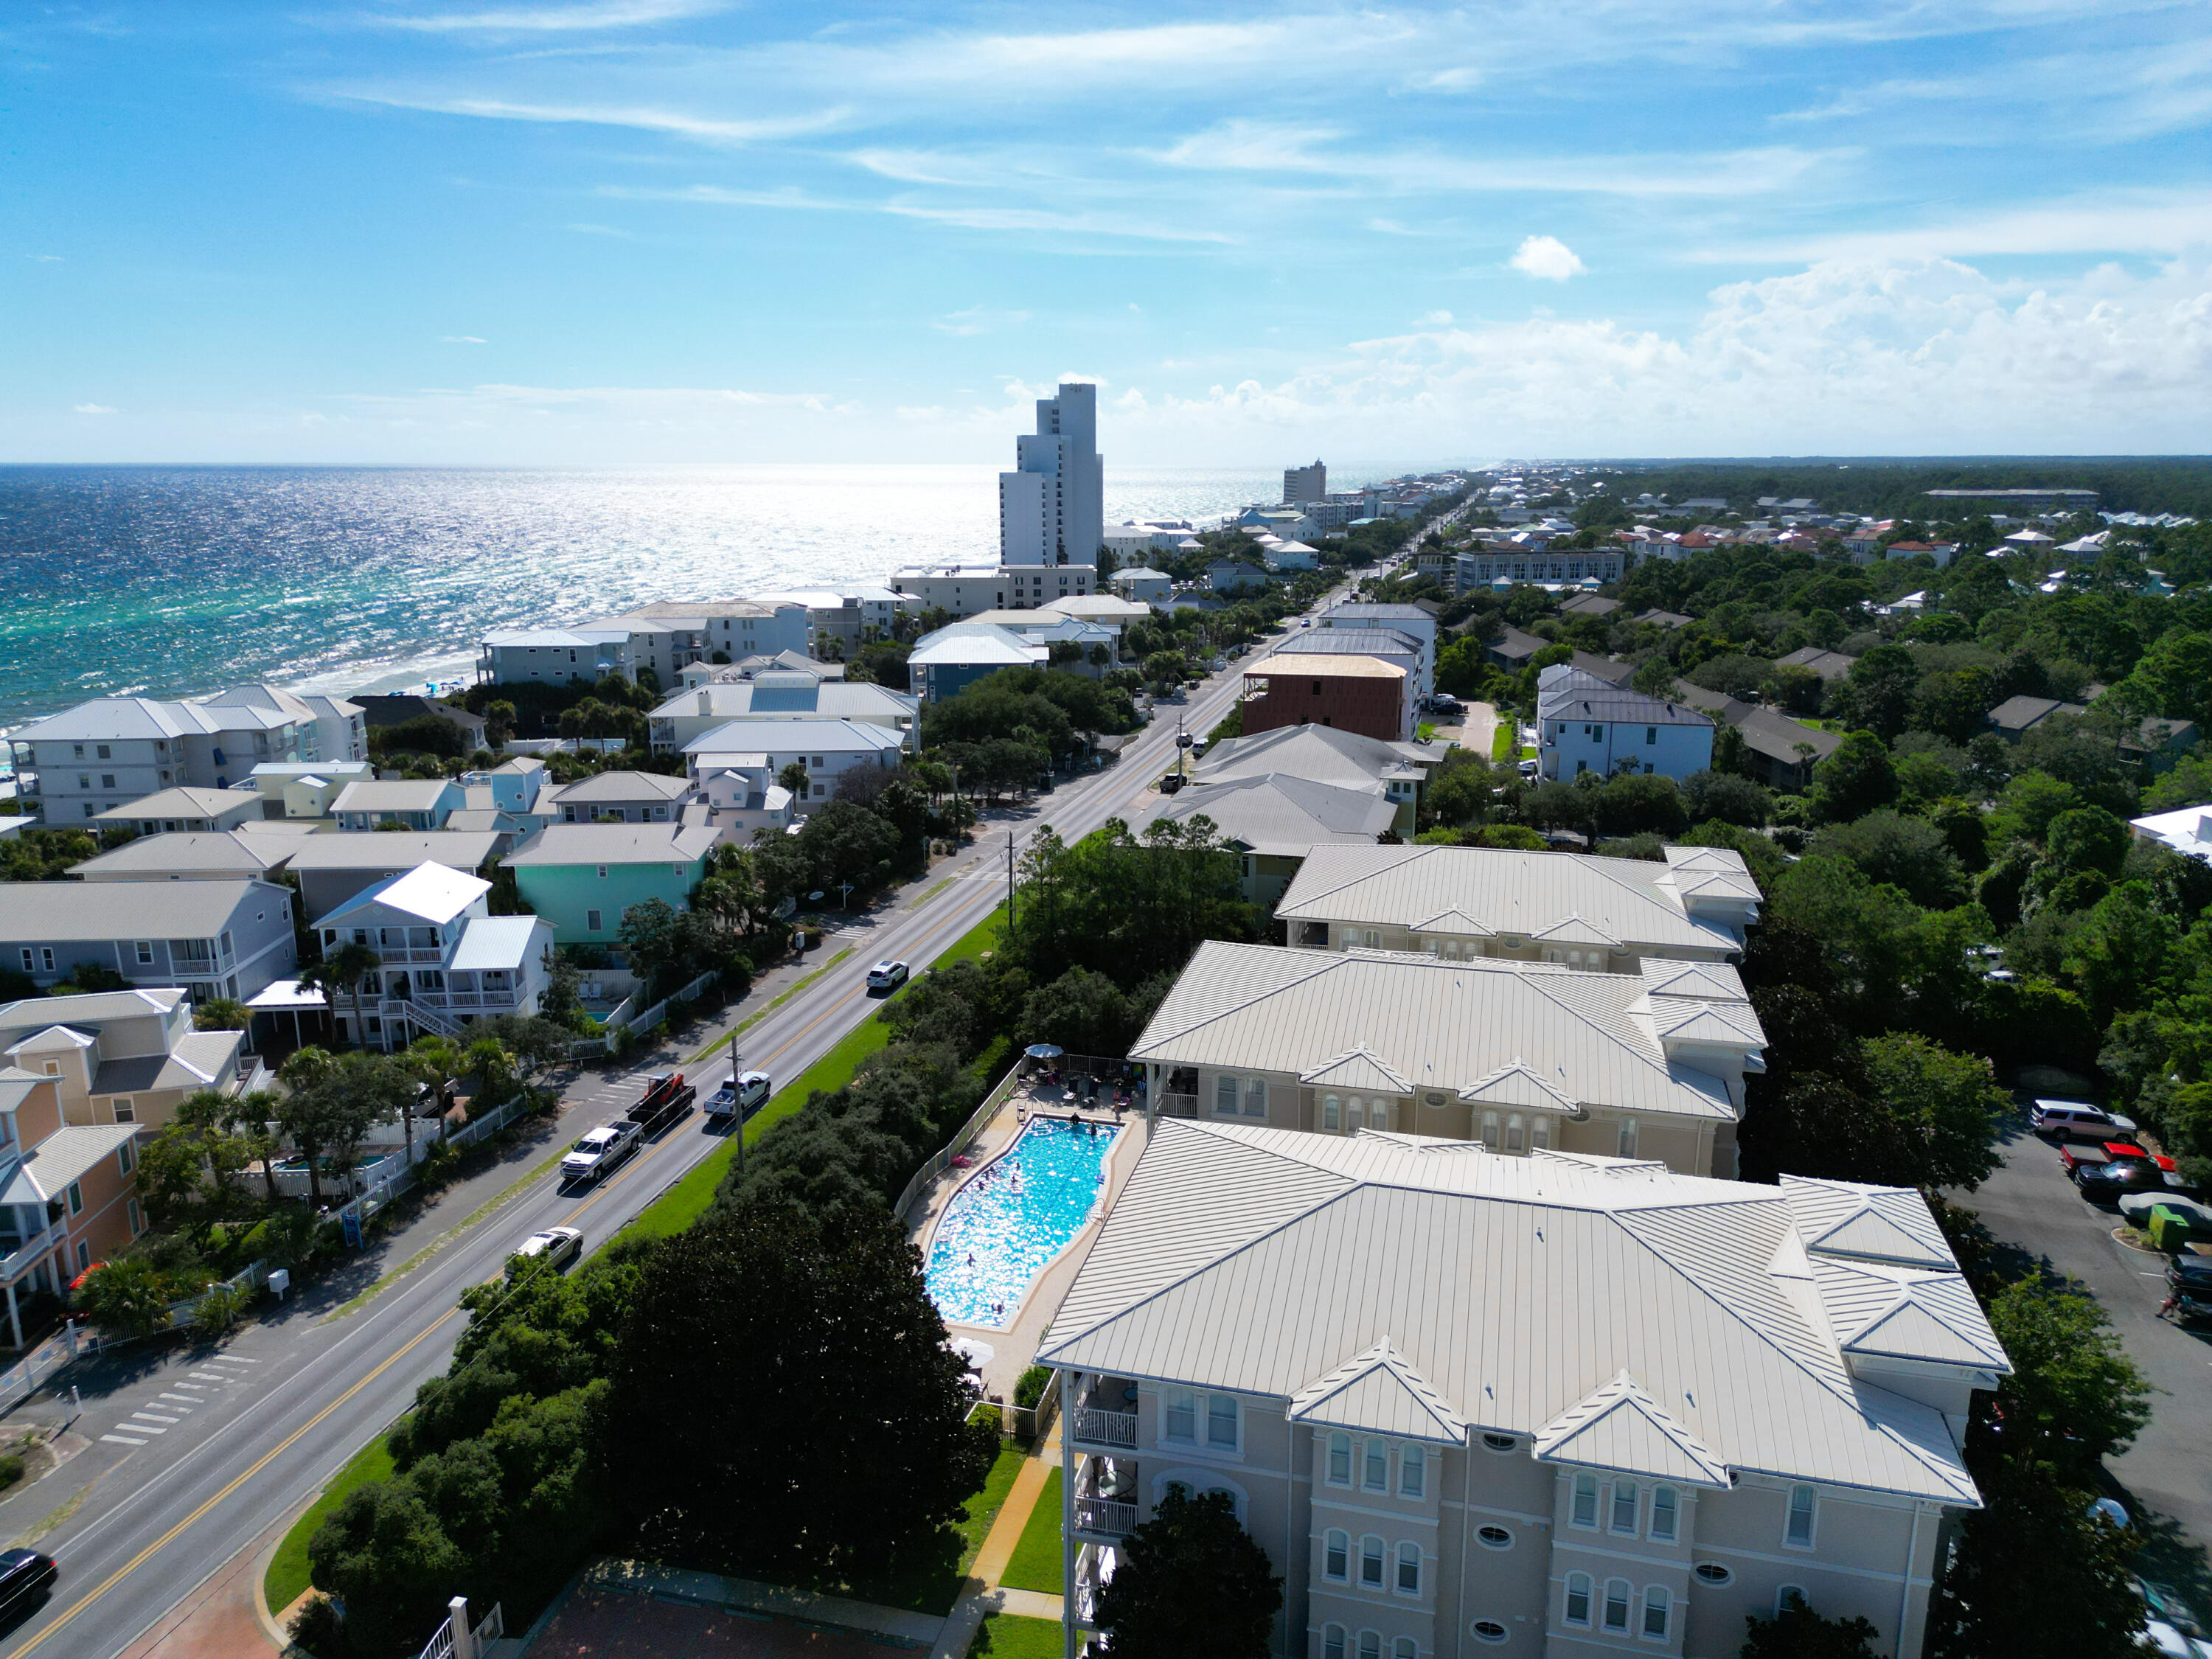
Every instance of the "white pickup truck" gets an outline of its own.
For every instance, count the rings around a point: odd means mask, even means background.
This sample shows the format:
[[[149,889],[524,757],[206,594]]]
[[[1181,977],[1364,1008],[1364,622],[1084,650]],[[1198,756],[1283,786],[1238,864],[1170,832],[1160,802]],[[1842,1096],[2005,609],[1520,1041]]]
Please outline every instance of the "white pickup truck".
[[[641,1125],[628,1120],[622,1120],[594,1128],[578,1139],[561,1161],[561,1173],[563,1182],[594,1182],[617,1165],[637,1148],[641,1136]]]

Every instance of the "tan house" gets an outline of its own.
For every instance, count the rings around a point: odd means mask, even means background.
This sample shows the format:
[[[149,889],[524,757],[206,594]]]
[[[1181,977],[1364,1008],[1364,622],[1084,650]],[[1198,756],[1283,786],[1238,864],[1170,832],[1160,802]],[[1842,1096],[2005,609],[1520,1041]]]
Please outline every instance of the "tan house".
[[[137,1129],[127,1124],[70,1125],[63,1122],[60,1079],[9,1066],[0,1069],[0,1292],[4,1294],[12,1344],[22,1346],[19,1290],[62,1296],[73,1276],[119,1249],[144,1230],[144,1218],[134,1189]]]
[[[1823,1616],[1869,1620],[1882,1654],[1919,1659],[1932,1584],[1953,1517],[1981,1504],[1959,1450],[1972,1397],[2011,1369],[1924,1201],[1913,1191],[1785,1177],[1775,1187],[1680,1176],[1655,1164],[1545,1152],[1515,1158],[1450,1142],[1370,1131],[1338,1139],[1252,1126],[1161,1121],[1038,1349],[1062,1389],[1066,1653],[1075,1655],[1126,1540],[1172,1488],[1223,1495],[1284,1580],[1284,1605],[1267,1650],[1283,1659],[1476,1659],[1483,1654],[1725,1656],[1741,1647],[1747,1619],[1800,1596]]]
[[[20,1000],[0,1006],[0,1057],[11,1068],[54,1081],[62,1121],[71,1126],[161,1126],[185,1097],[206,1088],[233,1095],[258,1085],[267,1076],[257,1058],[244,1052],[245,1032],[194,1030],[191,1006],[181,989],[141,989]]]
[[[1551,963],[1370,950],[1326,951],[1211,941],[1202,944],[1128,1054],[1150,1069],[1150,1097],[1168,1115],[1238,1121],[1341,1137],[1372,1128],[1471,1142],[1516,1157],[1552,1150],[1652,1160],[1682,1174],[1733,1177],[1745,1073],[1762,1070],[1765,1036],[1735,969],[1725,964],[1646,959],[1635,972],[1585,971]]]

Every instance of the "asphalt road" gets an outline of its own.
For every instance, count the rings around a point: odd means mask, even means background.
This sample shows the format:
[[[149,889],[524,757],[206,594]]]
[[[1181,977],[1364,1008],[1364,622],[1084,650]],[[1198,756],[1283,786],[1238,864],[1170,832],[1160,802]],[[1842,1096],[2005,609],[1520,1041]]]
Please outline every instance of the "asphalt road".
[[[351,1315],[322,1314],[296,1305],[249,1326],[220,1351],[149,1352],[139,1374],[106,1393],[77,1426],[94,1444],[63,1469],[67,1490],[89,1484],[76,1508],[39,1541],[60,1563],[60,1580],[47,1603],[0,1638],[0,1656],[108,1659],[252,1540],[307,1502],[349,1457],[409,1405],[418,1383],[445,1370],[464,1318],[456,1302],[467,1287],[498,1274],[515,1242],[543,1226],[576,1225],[595,1248],[720,1144],[695,1111],[597,1186],[571,1192],[550,1174]],[[1060,787],[1017,813],[987,819],[972,847],[836,937],[854,955],[744,1033],[744,1065],[788,1079],[814,1063],[875,1007],[863,984],[867,964],[886,956],[924,964],[980,922],[1005,894],[1007,836],[1018,853],[1039,824],[1073,841],[1123,812],[1171,763],[1177,725],[1202,736],[1232,708],[1245,664],[1238,661],[1181,705],[1164,705],[1115,767]],[[586,1073],[568,1091],[571,1103],[608,1089],[605,1073]]]
[[[2005,1165],[1976,1192],[1955,1196],[1978,1214],[1999,1240],[2024,1250],[2052,1271],[2078,1281],[2098,1298],[2130,1355],[2156,1388],[2151,1420],[2128,1450],[2108,1462],[2109,1472],[2124,1490],[2124,1502],[2151,1539],[2145,1575],[2187,1586],[2200,1606],[2212,1602],[2204,1554],[2212,1543],[2212,1333],[2185,1330],[2155,1316],[2164,1295],[2163,1258],[2130,1249],[2112,1237],[2119,1215],[2085,1200],[2063,1170],[2055,1149],[2027,1132],[2023,1122],[2005,1142]]]

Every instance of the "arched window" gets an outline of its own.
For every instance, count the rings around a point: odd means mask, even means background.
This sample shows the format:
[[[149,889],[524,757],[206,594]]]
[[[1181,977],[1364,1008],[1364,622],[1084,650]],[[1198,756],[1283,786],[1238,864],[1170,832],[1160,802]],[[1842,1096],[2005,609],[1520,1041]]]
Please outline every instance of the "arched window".
[[[1387,1492],[1389,1487],[1389,1449],[1387,1442],[1371,1438],[1364,1443],[1363,1486],[1368,1491]]]
[[[1505,1143],[1504,1150],[1510,1154],[1521,1154],[1526,1151],[1526,1132],[1525,1119],[1522,1114],[1515,1113],[1508,1115],[1505,1124]]]
[[[1480,1141],[1484,1147],[1493,1152],[1498,1150],[1501,1142],[1499,1114],[1493,1110],[1486,1110],[1481,1114]]]
[[[1363,1630],[1358,1633],[1358,1659],[1382,1659],[1382,1639],[1379,1633],[1372,1630]]]
[[[1418,1650],[1414,1639],[1410,1637],[1400,1637],[1394,1641],[1392,1650],[1393,1659],[1417,1659]]]
[[[1594,1529],[1598,1526],[1598,1480],[1593,1474],[1577,1474],[1573,1479],[1570,1522],[1576,1527]]]
[[[1328,1445],[1327,1480],[1332,1485],[1348,1486],[1352,1485],[1352,1438],[1347,1433],[1337,1432],[1330,1435]]]
[[[1346,1659],[1346,1632],[1342,1626],[1330,1623],[1323,1627],[1322,1645],[1323,1659]]]
[[[1548,1149],[1551,1146],[1552,1129],[1550,1119],[1540,1115],[1532,1117],[1530,1129],[1530,1146],[1532,1150]]]
[[[1629,1629],[1632,1592],[1629,1580],[1613,1577],[1605,1583],[1602,1608],[1602,1628],[1609,1632],[1626,1632]]]
[[[1395,1589],[1401,1593],[1417,1595],[1419,1592],[1421,1579],[1421,1549],[1417,1542],[1407,1540],[1398,1545]]]
[[[1633,1117],[1621,1119],[1619,1130],[1618,1155],[1623,1158],[1634,1158],[1638,1157],[1638,1137],[1637,1121]]]
[[[1412,1498],[1423,1498],[1425,1494],[1425,1449],[1419,1446],[1409,1446],[1401,1450],[1400,1461],[1400,1495]]]
[[[1588,1573],[1577,1571],[1566,1574],[1565,1583],[1564,1623],[1587,1627],[1591,1623],[1592,1579]]]
[[[1663,1586],[1650,1585],[1644,1593],[1643,1615],[1640,1633],[1645,1638],[1663,1641],[1668,1638],[1672,1603],[1670,1594]]]
[[[1662,1485],[1654,1488],[1648,1535],[1656,1541],[1674,1541],[1677,1536],[1678,1519],[1678,1493],[1673,1486]]]
[[[1380,1589],[1385,1586],[1385,1547],[1383,1540],[1378,1536],[1370,1534],[1361,1539],[1360,1581],[1363,1586]]]
[[[1793,1603],[1804,1603],[1809,1606],[1802,1586],[1791,1583],[1783,1583],[1777,1588],[1774,1613],[1778,1618],[1786,1613]]]
[[[1486,1449],[1500,1454],[1510,1454],[1517,1449],[1518,1441],[1514,1436],[1495,1432],[1485,1432],[1481,1437],[1481,1443]]]
[[[1620,1480],[1614,1482],[1612,1495],[1610,1528],[1615,1534],[1634,1536],[1638,1529],[1638,1487],[1633,1480]]]
[[[1808,1549],[1814,1547],[1817,1514],[1817,1492],[1811,1485],[1798,1485],[1790,1490],[1788,1516],[1784,1542],[1791,1547]]]
[[[1334,1581],[1346,1582],[1349,1575],[1349,1537],[1347,1533],[1340,1529],[1331,1529],[1325,1534],[1323,1577]]]
[[[1342,1126],[1341,1102],[1337,1095],[1331,1093],[1324,1096],[1322,1103],[1323,1115],[1323,1129],[1329,1131],[1340,1131]]]

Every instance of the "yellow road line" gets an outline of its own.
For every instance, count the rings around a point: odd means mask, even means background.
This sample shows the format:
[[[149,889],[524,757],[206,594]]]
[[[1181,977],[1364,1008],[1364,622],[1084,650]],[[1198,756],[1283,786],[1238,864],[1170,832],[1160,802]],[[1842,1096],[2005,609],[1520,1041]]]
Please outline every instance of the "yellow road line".
[[[459,1308],[449,1311],[378,1365],[317,1414],[121,1567],[45,1628],[21,1654],[44,1644],[89,1607],[252,1478],[457,1315]]]

